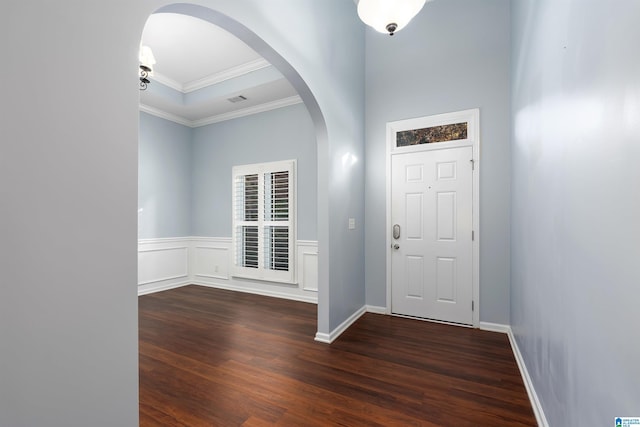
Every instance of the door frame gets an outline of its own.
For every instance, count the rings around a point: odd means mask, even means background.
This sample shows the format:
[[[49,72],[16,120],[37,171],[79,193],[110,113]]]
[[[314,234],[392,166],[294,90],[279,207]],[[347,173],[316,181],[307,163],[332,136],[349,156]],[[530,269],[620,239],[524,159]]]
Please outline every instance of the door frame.
[[[386,225],[385,233],[386,249],[386,314],[392,314],[392,305],[391,234],[391,170],[392,156],[398,154],[465,147],[473,147],[472,195],[472,229],[474,233],[474,238],[472,242],[472,271],[473,327],[478,328],[480,308],[479,285],[480,234],[479,229],[480,219],[479,215],[480,195],[479,189],[480,167],[480,151],[479,108],[421,117],[390,122],[386,124]],[[443,142],[402,147],[396,147],[395,141],[397,132],[402,131],[449,124],[460,123],[467,122],[467,139],[448,142]]]

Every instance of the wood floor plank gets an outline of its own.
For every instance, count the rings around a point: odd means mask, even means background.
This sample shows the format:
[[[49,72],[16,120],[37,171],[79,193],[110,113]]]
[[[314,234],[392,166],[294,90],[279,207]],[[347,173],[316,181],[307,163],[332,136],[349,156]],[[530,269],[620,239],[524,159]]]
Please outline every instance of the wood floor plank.
[[[139,297],[140,426],[377,426],[536,426],[535,419],[507,337],[501,334],[389,316],[365,314],[331,345],[315,342],[316,305],[196,286],[186,287]]]

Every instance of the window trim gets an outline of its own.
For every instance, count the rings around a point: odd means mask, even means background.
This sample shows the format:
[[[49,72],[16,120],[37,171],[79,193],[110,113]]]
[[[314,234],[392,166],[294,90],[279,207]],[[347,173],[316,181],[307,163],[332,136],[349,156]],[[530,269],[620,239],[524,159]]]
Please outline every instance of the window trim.
[[[232,254],[233,259],[232,266],[232,276],[241,278],[290,284],[297,284],[296,265],[297,207],[297,164],[296,159],[289,160],[232,166]],[[264,267],[262,262],[264,253],[262,233],[267,225],[263,224],[271,222],[264,219],[265,196],[264,191],[264,174],[285,171],[289,172],[288,186],[289,200],[288,204],[289,212],[288,225],[289,229],[288,244],[288,270],[272,270]],[[239,227],[247,225],[247,221],[237,219],[238,207],[236,197],[238,177],[258,174],[258,194],[259,203],[258,219],[255,223],[258,227],[259,232],[258,245],[258,255],[259,263],[258,267],[244,267],[238,264],[239,257],[238,252],[243,249],[239,244]]]

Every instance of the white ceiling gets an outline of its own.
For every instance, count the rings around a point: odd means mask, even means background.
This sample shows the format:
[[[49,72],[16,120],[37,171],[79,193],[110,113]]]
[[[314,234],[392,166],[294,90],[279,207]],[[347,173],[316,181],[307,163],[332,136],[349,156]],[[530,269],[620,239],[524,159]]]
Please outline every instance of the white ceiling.
[[[156,62],[148,89],[140,92],[141,110],[190,126],[198,126],[301,102],[295,90],[281,74],[257,53],[243,42],[223,29],[200,19],[184,15],[169,13],[152,14],[145,25],[142,37],[142,44],[152,49]],[[243,94],[248,100],[236,103],[230,102],[226,99]]]

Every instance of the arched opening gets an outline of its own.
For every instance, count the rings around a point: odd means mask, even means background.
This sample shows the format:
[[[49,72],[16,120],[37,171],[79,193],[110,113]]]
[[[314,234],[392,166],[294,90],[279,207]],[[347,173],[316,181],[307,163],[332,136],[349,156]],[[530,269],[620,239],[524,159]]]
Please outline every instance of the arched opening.
[[[327,179],[322,175],[327,174],[327,168],[322,166],[322,161],[326,158],[327,146],[326,125],[318,104],[310,89],[294,67],[267,43],[241,23],[221,13],[205,7],[188,4],[175,4],[158,9],[155,13],[177,14],[192,17],[212,24],[229,32],[257,52],[283,75],[295,89],[302,100],[312,122],[314,131],[317,155],[317,183]],[[318,308],[318,322],[329,317],[325,314],[328,310],[328,299],[323,297],[326,293],[320,285],[321,277],[327,277],[325,264],[321,258],[325,255],[318,255],[318,292],[317,296]],[[318,245],[324,245],[322,230],[327,228],[322,226],[328,221],[327,215],[321,208],[326,205],[326,196],[318,187],[317,204],[317,237]]]

